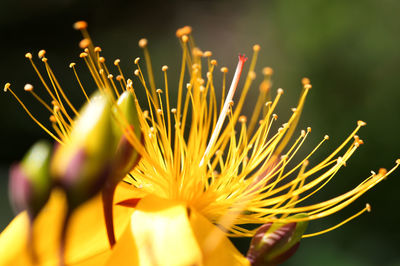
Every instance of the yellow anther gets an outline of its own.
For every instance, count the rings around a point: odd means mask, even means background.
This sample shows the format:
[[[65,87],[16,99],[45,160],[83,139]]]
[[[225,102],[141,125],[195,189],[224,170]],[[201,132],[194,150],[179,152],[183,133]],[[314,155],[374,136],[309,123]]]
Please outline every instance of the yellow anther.
[[[140,74],[139,70],[137,68],[134,72],[134,75],[139,76]]]
[[[176,35],[179,39],[180,38],[184,35],[188,35],[192,32],[192,28],[189,26],[185,26],[181,28],[180,28],[176,31]]]
[[[312,85],[310,84],[305,84],[304,87],[306,89],[311,89],[312,87]]]
[[[270,67],[264,67],[262,71],[263,75],[267,76],[271,76],[273,73],[273,69]]]
[[[116,59],[114,62],[115,67],[116,66],[120,63],[120,59]]]
[[[56,123],[57,121],[57,120],[54,115],[51,115],[49,118],[49,119],[52,123]]]
[[[102,51],[101,47],[98,47],[98,46],[94,48],[94,52],[96,52],[97,53]]]
[[[156,91],[157,93],[161,93],[164,92],[160,89],[157,89]]]
[[[81,49],[85,49],[86,48],[90,45],[90,40],[86,38],[85,38],[81,40],[79,44],[79,46]]]
[[[187,42],[189,38],[188,37],[187,35],[183,35],[182,38],[182,40],[185,44]]]
[[[327,135],[325,135],[324,138],[325,140],[329,140],[329,136]]]
[[[145,38],[143,38],[139,40],[138,44],[140,48],[145,48],[147,46],[148,42],[149,41]]]
[[[4,87],[4,92],[8,92],[7,91],[11,85],[10,83],[6,83]]]
[[[226,73],[228,72],[228,68],[226,67],[222,67],[221,70],[221,72]]]
[[[250,71],[248,74],[249,78],[252,80],[254,80],[256,77],[256,73],[254,71]]]
[[[85,52],[89,54],[89,49],[87,48],[85,48],[84,51]]]
[[[302,84],[305,85],[310,84],[310,82],[309,78],[305,77],[303,77],[301,81]]]
[[[272,101],[267,101],[265,104],[266,108],[267,107],[272,104]]]
[[[253,47],[253,51],[257,52],[258,51],[259,51],[261,47],[259,46],[261,45],[255,44]]]
[[[400,159],[397,159],[396,162],[396,164],[400,164]]]
[[[192,88],[192,84],[191,83],[187,83],[186,86],[187,89],[191,89]]]
[[[205,88],[202,84],[199,88],[200,93],[201,92],[204,92],[205,90]]]
[[[177,110],[175,109],[177,108],[172,108],[171,111],[171,113],[175,114]]]
[[[69,64],[69,68],[73,68],[76,64],[73,62]]]
[[[367,124],[363,121],[359,120],[357,121],[357,125],[361,127],[361,126],[365,126]]]
[[[386,175],[387,173],[387,169],[383,168],[381,168],[378,170],[378,174],[382,176]]]
[[[32,91],[33,89],[33,85],[29,84],[25,84],[24,89],[26,91]]]
[[[204,57],[211,57],[212,56],[212,52],[210,51],[205,51],[203,54]]]
[[[144,110],[143,113],[144,118],[148,118],[149,116],[149,111],[148,110]]]
[[[32,59],[32,54],[28,52],[28,53],[25,54],[25,57],[29,59]]]
[[[103,57],[99,57],[99,59],[98,59],[100,63],[104,63],[105,62],[105,58]]]
[[[162,109],[157,109],[157,113],[161,115],[163,114],[163,113]]]
[[[46,52],[46,51],[42,49],[42,51],[41,49],[38,53],[38,57],[40,58],[43,58],[45,56]]]
[[[278,115],[274,114],[272,114],[273,119],[277,120],[278,119]]]
[[[203,56],[203,52],[197,47],[196,47],[194,48],[193,48],[192,52],[193,56],[203,57],[201,56]]]
[[[239,118],[239,122],[242,123],[246,123],[247,121],[247,117],[243,115],[242,114]]]
[[[168,70],[168,66],[167,65],[163,65],[165,66],[162,66],[162,71],[164,71],[164,72]]]
[[[87,22],[85,21],[78,21],[74,23],[73,26],[74,29],[79,30],[86,29],[87,27]]]
[[[307,127],[307,132],[311,132],[311,127]]]
[[[100,75],[103,75],[104,73],[104,69],[100,69],[99,72]]]
[[[291,108],[292,113],[293,112],[296,112],[297,110],[297,108]]]
[[[213,66],[217,65],[217,61],[214,59],[213,59],[210,61],[211,65],[215,65]]]
[[[205,81],[203,80],[205,79],[199,78],[197,80],[200,85],[203,85]]]
[[[79,57],[82,58],[84,58],[88,56],[88,54],[84,52],[80,53]]]
[[[107,79],[112,79],[113,77],[112,73],[111,75],[110,73],[107,77],[109,78]]]
[[[117,75],[116,78],[117,81],[120,81],[124,78],[120,75]]]
[[[284,92],[285,91],[281,88],[278,88],[277,93],[278,95],[282,95]]]
[[[45,63],[49,60],[48,59],[44,57],[43,59],[42,57],[42,62],[46,62]]]
[[[371,205],[368,203],[367,203],[365,208],[367,208],[365,209],[369,212],[371,212]]]
[[[306,134],[306,131],[305,130],[301,130],[301,135],[303,138]]]
[[[135,64],[137,65],[139,63],[140,59],[140,57],[137,57],[134,61]]]

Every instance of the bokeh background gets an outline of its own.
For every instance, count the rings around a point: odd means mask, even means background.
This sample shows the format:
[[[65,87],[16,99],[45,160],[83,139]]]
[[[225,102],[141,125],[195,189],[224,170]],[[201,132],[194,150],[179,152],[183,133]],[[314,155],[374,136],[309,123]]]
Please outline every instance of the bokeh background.
[[[2,0],[0,4],[0,32],[1,40],[0,79],[2,83],[11,82],[14,89],[40,120],[46,121],[49,115],[23,91],[24,83],[32,83],[41,91],[40,84],[24,54],[29,51],[35,54],[41,49],[45,49],[54,71],[75,104],[79,106],[83,99],[69,66],[69,62],[80,62],[79,68],[85,68],[78,57],[80,34],[72,29],[73,22],[83,19],[88,21],[92,37],[101,46],[108,61],[120,58],[125,69],[132,74],[134,58],[142,55],[136,43],[142,37],[148,37],[155,70],[165,64],[169,64],[172,77],[177,70],[181,56],[174,30],[184,25],[191,25],[198,45],[204,50],[211,50],[221,66],[226,66],[233,70],[239,53],[251,54],[251,46],[257,42],[262,48],[257,67],[258,79],[263,66],[271,66],[275,71],[273,88],[283,87],[285,92],[279,111],[282,124],[300,95],[300,79],[305,76],[311,79],[313,87],[308,98],[300,127],[311,126],[313,131],[309,141],[304,145],[304,153],[311,150],[326,133],[332,138],[310,162],[317,162],[334,149],[354,128],[359,118],[369,123],[360,133],[365,142],[328,187],[314,198],[321,200],[346,192],[367,177],[372,169],[376,171],[381,167],[391,168],[400,154],[399,130],[400,118],[400,75],[400,2],[396,0],[330,1],[313,0],[301,1],[272,0],[268,1],[218,1],[214,0],[166,1],[143,1],[13,0]],[[285,265],[400,265],[399,199],[400,175],[398,171],[343,211],[310,225],[309,232],[315,232],[336,224],[362,208],[367,201],[372,205],[372,212],[326,235],[303,240],[299,250]],[[10,94],[1,94],[0,99],[0,216],[0,231],[4,228],[13,217],[7,198],[7,172],[10,165],[21,158],[30,145],[38,139],[48,137],[28,117]],[[257,87],[253,86],[245,112],[250,112],[257,95]],[[161,78],[161,70],[156,76]]]

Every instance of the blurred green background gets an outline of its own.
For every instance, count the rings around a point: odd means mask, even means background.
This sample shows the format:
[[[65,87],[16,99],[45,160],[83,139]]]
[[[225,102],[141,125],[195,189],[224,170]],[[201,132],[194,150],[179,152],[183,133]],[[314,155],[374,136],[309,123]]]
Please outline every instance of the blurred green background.
[[[35,54],[41,49],[45,49],[54,71],[75,104],[79,106],[83,98],[68,66],[73,61],[81,63],[78,68],[85,69],[78,57],[80,34],[72,29],[73,22],[83,19],[89,21],[90,31],[96,43],[102,46],[106,58],[111,62],[116,58],[120,58],[125,69],[132,74],[134,58],[142,55],[136,43],[142,37],[148,37],[154,66],[157,71],[164,64],[169,64],[171,73],[176,73],[181,56],[178,42],[175,37],[175,30],[184,25],[192,25],[197,44],[204,50],[211,50],[221,66],[227,66],[233,71],[239,53],[251,54],[251,46],[257,42],[262,48],[257,67],[258,79],[263,66],[274,67],[274,89],[281,87],[286,90],[279,111],[283,122],[296,102],[301,88],[300,81],[303,76],[309,77],[313,85],[302,118],[300,127],[312,126],[313,132],[304,147],[304,152],[310,151],[327,133],[332,138],[310,162],[317,162],[333,150],[354,128],[357,120],[362,119],[369,124],[359,132],[365,142],[350,160],[346,168],[339,172],[332,183],[314,197],[318,201],[344,193],[369,176],[370,170],[377,171],[380,167],[391,168],[400,154],[399,130],[400,116],[400,88],[399,84],[400,58],[400,2],[395,0],[331,1],[312,0],[304,1],[213,1],[209,0],[171,1],[136,1],[20,0],[2,0],[0,4],[0,29],[1,43],[0,80],[4,83],[11,82],[14,89],[41,121],[47,121],[49,115],[33,100],[23,92],[24,83],[32,83],[41,91],[40,84],[24,54],[29,51]],[[362,208],[367,201],[372,205],[372,213],[364,215],[339,229],[325,235],[303,240],[299,250],[285,265],[400,265],[400,233],[397,227],[400,221],[398,189],[400,185],[400,175],[398,171],[343,211],[310,225],[309,232],[315,232],[337,224]],[[28,117],[9,93],[0,96],[1,113],[0,164],[0,231],[6,226],[13,216],[8,203],[7,190],[7,172],[10,165],[21,158],[29,146],[36,140],[48,137]],[[247,106],[250,112],[258,92],[256,85],[248,96]],[[161,70],[156,77],[161,78]]]

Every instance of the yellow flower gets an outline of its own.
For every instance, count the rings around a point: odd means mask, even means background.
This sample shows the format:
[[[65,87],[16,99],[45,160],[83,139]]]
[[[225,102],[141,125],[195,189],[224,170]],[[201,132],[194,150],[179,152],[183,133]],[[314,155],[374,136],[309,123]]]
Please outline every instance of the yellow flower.
[[[311,84],[307,78],[302,80],[302,90],[299,101],[288,121],[277,127],[278,116],[274,112],[284,90],[278,89],[275,97],[271,99],[271,68],[262,69],[263,79],[259,85],[259,95],[249,119],[241,113],[246,97],[256,78],[255,68],[260,46],[254,45],[250,66],[237,102],[233,102],[246,57],[241,55],[230,86],[226,86],[228,68],[221,67],[222,74],[217,72],[217,62],[210,51],[203,52],[196,46],[189,27],[183,27],[176,33],[183,51],[178,85],[169,84],[166,65],[162,67],[164,82],[156,85],[146,39],[140,39],[139,46],[143,49],[147,75],[142,70],[141,59],[135,58],[134,78],[130,79],[121,71],[119,58],[113,62],[118,76],[113,76],[107,66],[100,47],[95,47],[87,31],[85,22],[77,22],[74,27],[81,30],[84,38],[79,45],[85,50],[79,55],[87,66],[100,93],[111,96],[115,104],[120,94],[127,91],[134,96],[142,138],[127,125],[127,117],[120,112],[114,113],[115,122],[125,131],[125,137],[141,157],[140,161],[118,186],[114,200],[114,222],[117,241],[113,249],[109,247],[103,216],[101,197],[98,195],[79,207],[72,215],[67,235],[65,261],[67,265],[156,265],[160,264],[177,265],[246,265],[250,262],[235,248],[227,237],[253,237],[257,230],[245,225],[273,223],[283,224],[319,219],[343,209],[382,180],[399,166],[400,159],[390,171],[382,169],[373,173],[355,188],[337,197],[311,205],[304,205],[303,201],[313,195],[327,184],[363,142],[356,134],[365,123],[361,121],[340,146],[322,161],[310,167],[308,160],[323,143],[328,140],[328,135],[300,161],[294,157],[310,134],[311,128],[295,132]],[[35,118],[12,90],[9,83],[5,87],[20,103],[32,119],[61,145],[71,142],[71,132],[75,125],[72,116],[80,116],[59,84],[42,49],[38,54],[45,66],[49,81],[40,73],[30,53],[26,54],[52,100],[50,106],[37,95],[30,84],[24,87],[51,113],[51,131]],[[42,265],[53,265],[57,263],[59,238],[65,206],[65,196],[56,188],[47,204],[33,223],[33,247]],[[28,248],[28,216],[21,212],[0,235],[0,265],[27,265],[31,261]],[[323,233],[334,229],[368,210],[370,205],[337,225],[320,232],[303,235],[303,238]],[[69,64],[86,99],[91,101],[75,68],[75,62]],[[177,95],[176,102],[170,98],[171,87]],[[140,101],[136,94],[145,91],[145,99]],[[134,80],[139,81],[134,87]]]

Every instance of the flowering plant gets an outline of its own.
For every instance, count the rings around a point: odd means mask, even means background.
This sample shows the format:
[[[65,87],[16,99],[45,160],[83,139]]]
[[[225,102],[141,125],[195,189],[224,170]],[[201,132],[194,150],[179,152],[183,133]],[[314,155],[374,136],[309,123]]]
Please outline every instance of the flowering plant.
[[[143,49],[146,71],[142,70],[141,58],[135,58],[134,79],[129,79],[121,68],[119,58],[114,61],[116,76],[109,69],[99,47],[95,46],[87,31],[87,24],[81,20],[73,25],[84,34],[80,45],[83,51],[80,55],[90,72],[97,89],[90,98],[78,74],[75,63],[69,64],[87,102],[80,112],[71,103],[50,67],[45,51],[41,50],[38,55],[45,67],[47,78],[40,72],[30,52],[26,54],[51,100],[51,105],[37,94],[30,83],[24,87],[50,112],[51,129],[36,119],[7,82],[4,90],[10,92],[33,120],[56,141],[55,147],[43,142],[36,143],[20,163],[13,166],[10,175],[11,202],[20,213],[0,235],[0,249],[8,251],[0,253],[0,264],[81,265],[212,265],[216,264],[237,265],[272,265],[281,263],[295,252],[301,239],[331,231],[370,209],[369,205],[345,221],[320,232],[305,234],[307,222],[325,217],[346,207],[382,180],[398,167],[400,159],[391,170],[379,169],[353,189],[337,197],[311,205],[304,204],[304,200],[312,196],[329,182],[363,142],[356,134],[365,122],[358,121],[357,126],[337,149],[320,162],[310,167],[308,160],[329,137],[325,136],[317,146],[302,159],[295,163],[295,156],[311,132],[311,128],[295,133],[306,97],[312,86],[307,78],[302,79],[302,90],[299,101],[288,121],[275,130],[278,117],[274,112],[283,93],[283,89],[278,89],[275,97],[271,97],[271,67],[262,69],[263,79],[259,85],[259,95],[249,120],[242,112],[246,97],[256,78],[255,68],[260,46],[254,44],[248,72],[237,103],[233,101],[247,58],[241,54],[230,87],[226,86],[228,68],[222,66],[220,75],[216,70],[218,64],[210,51],[201,51],[196,45],[189,26],[183,27],[176,32],[182,51],[182,60],[178,85],[171,85],[168,79],[168,65],[161,68],[164,78],[163,84],[156,86],[147,40],[142,38],[138,45]],[[253,237],[246,257],[242,255],[227,237]],[[222,74],[222,87],[218,90],[215,78]],[[176,103],[170,96],[172,90],[177,91]],[[145,91],[144,101],[137,95],[138,91]]]

